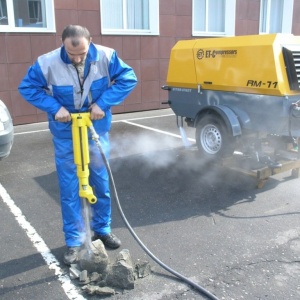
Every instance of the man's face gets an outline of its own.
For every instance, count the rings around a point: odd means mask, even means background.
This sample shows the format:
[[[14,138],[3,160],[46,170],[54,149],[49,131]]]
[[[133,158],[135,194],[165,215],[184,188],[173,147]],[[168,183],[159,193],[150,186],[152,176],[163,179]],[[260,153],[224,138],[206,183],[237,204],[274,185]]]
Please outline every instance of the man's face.
[[[74,65],[78,65],[82,63],[85,59],[89,48],[90,40],[89,42],[86,38],[82,37],[77,39],[79,43],[78,45],[74,47],[72,43],[72,39],[70,38],[66,38],[64,41],[64,46],[70,60]]]

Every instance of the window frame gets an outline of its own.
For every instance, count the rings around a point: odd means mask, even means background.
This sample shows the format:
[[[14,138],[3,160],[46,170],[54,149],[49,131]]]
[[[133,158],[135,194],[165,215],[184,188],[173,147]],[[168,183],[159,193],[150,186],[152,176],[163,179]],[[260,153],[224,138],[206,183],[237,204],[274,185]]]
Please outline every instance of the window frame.
[[[45,12],[47,23],[47,27],[19,27],[15,26],[15,19],[14,12],[13,1],[8,0],[6,1],[7,9],[8,25],[0,25],[0,32],[15,32],[28,33],[32,32],[36,33],[55,32],[56,32],[55,15],[54,4],[54,0],[44,0],[45,2]]]
[[[159,35],[159,0],[149,0],[149,29],[142,30],[140,29],[107,29],[103,27],[103,19],[102,15],[103,11],[103,3],[102,5],[103,0],[100,0],[100,10],[101,30],[101,34],[104,35]]]
[[[294,0],[283,0],[283,4],[282,19],[281,31],[278,33],[291,33],[292,31],[293,12]],[[270,10],[271,6],[270,4],[272,0],[265,0],[268,1],[267,7],[268,7],[267,15],[266,26],[266,31],[261,31],[263,19],[263,3],[264,2],[260,1],[260,9],[259,30],[259,34],[270,34]]]
[[[235,31],[236,11],[236,0],[225,0],[225,10],[224,14],[225,20],[225,31],[223,32],[219,32],[201,31],[195,30],[195,1],[199,1],[197,0],[193,0],[192,7],[192,36],[198,37],[199,36],[213,36],[211,37],[233,36],[235,35]],[[206,0],[207,3],[210,0]]]

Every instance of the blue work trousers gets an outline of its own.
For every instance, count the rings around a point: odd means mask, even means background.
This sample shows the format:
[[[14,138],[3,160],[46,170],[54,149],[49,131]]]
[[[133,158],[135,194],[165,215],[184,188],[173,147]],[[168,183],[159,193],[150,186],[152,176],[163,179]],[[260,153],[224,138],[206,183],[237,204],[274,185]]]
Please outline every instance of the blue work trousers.
[[[53,136],[56,166],[59,183],[61,206],[63,222],[63,229],[65,236],[65,242],[68,247],[80,246],[84,241],[84,236],[85,232],[82,205],[79,195],[79,184],[77,174],[77,169],[74,160],[72,139],[61,139]],[[105,235],[111,232],[110,223],[111,225],[111,203],[108,173],[98,148],[94,140],[89,140],[89,146],[90,160],[89,169],[90,173],[89,180],[90,185],[93,189],[98,202],[91,204],[91,229],[99,235]],[[108,160],[110,148],[109,141],[109,134],[107,133],[99,137],[103,152]]]

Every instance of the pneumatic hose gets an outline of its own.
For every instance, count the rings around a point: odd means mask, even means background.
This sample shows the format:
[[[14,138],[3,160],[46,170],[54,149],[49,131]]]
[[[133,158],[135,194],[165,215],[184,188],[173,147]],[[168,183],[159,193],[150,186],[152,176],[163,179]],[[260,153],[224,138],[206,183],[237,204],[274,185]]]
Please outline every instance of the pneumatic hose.
[[[120,213],[122,218],[126,225],[128,229],[134,238],[146,253],[159,265],[163,268],[183,281],[191,286],[209,299],[216,300],[220,300],[216,296],[201,286],[171,268],[158,259],[144,244],[137,235],[131,226],[123,212],[119,199],[113,175],[109,164],[104,153],[100,142],[99,137],[95,130],[93,126],[89,127],[91,131],[92,137],[96,144],[100,152],[108,173],[110,179],[118,209]]]

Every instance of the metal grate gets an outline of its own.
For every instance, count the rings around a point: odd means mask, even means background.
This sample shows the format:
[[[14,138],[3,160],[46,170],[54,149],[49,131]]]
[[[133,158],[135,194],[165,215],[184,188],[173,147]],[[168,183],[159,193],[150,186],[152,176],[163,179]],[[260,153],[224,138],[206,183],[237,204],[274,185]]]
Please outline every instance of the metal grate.
[[[300,50],[298,51],[293,52],[293,57],[295,65],[296,73],[297,74],[298,86],[300,89]]]
[[[287,74],[289,82],[290,89],[300,91],[300,46],[296,47],[292,47],[283,47],[283,54],[286,67]]]

